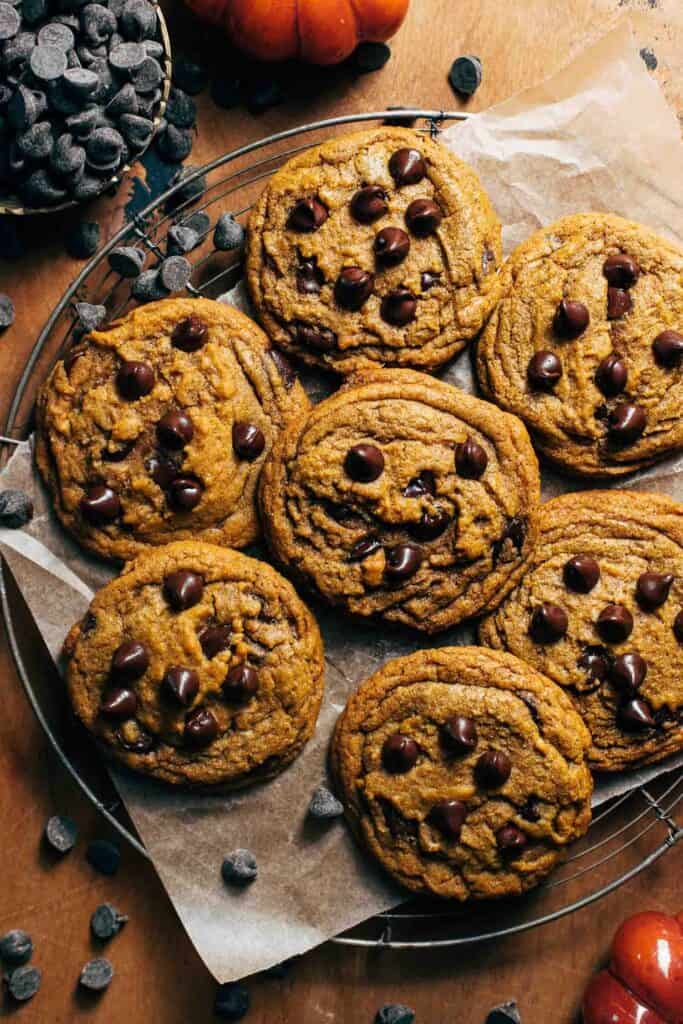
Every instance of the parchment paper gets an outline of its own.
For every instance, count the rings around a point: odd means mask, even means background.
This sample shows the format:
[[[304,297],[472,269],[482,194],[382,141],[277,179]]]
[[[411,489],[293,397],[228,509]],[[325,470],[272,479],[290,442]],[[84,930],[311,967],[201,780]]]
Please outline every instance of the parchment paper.
[[[381,663],[421,645],[398,629],[345,623],[342,615],[316,607],[327,651],[326,696],[315,736],[298,761],[278,779],[230,798],[180,794],[116,769],[114,781],[184,925],[211,972],[222,982],[242,977],[308,949],[401,900],[403,895],[356,849],[340,820],[320,827],[305,820],[310,793],[325,776],[326,751],[332,726],[350,691]],[[567,213],[595,209],[612,211],[645,222],[663,234],[683,239],[681,175],[683,152],[677,121],[642,62],[628,24],[623,23],[550,80],[443,134],[443,141],[476,167],[503,221],[506,252],[535,228]],[[112,573],[84,555],[57,526],[32,466],[30,444],[20,445],[2,475],[2,486],[22,488],[32,494],[37,514],[24,531],[0,530],[3,553],[55,661],[67,628],[85,612],[91,592]],[[239,845],[253,849],[259,864],[259,880],[244,892],[229,891],[219,879],[222,855]],[[628,486],[663,491],[683,501],[682,457],[628,480]],[[683,761],[680,756],[665,765],[598,785],[596,803]],[[443,376],[463,388],[473,388],[469,358],[465,353]],[[422,645],[471,642],[471,633],[461,628]],[[561,478],[546,473],[543,487],[546,497],[568,487]],[[241,301],[239,290],[227,300]]]

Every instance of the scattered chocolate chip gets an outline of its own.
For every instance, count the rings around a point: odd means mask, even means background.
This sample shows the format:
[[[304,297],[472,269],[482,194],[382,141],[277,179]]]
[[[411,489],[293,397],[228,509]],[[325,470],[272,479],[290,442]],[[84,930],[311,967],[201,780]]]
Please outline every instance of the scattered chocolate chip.
[[[423,292],[428,291],[436,285],[440,283],[442,274],[434,272],[423,272],[421,275],[421,288]]]
[[[163,286],[157,269],[152,268],[141,272],[134,282],[131,289],[133,297],[137,302],[144,303],[157,301],[167,297],[168,293],[167,289]]]
[[[75,822],[67,816],[61,815],[53,815],[49,819],[45,827],[44,835],[47,842],[53,850],[63,855],[70,851],[75,845],[77,838],[78,831]]]
[[[516,1002],[512,1000],[495,1007],[488,1014],[485,1024],[521,1024],[521,1017]]]
[[[639,576],[636,586],[636,594],[639,604],[646,610],[652,610],[658,608],[666,602],[674,578],[672,574],[651,572],[646,572]]]
[[[641,437],[645,429],[647,421],[645,412],[642,407],[629,403],[619,403],[609,412],[608,425],[608,432],[610,440],[615,444],[622,445],[630,445]]]
[[[98,223],[94,222],[81,221],[66,235],[65,248],[68,255],[74,259],[83,260],[88,259],[96,253],[99,244],[100,234],[100,228]]]
[[[610,604],[601,611],[596,622],[597,630],[604,641],[613,644],[621,643],[629,637],[633,628],[633,618],[629,610],[622,605]]]
[[[338,305],[342,308],[349,311],[358,311],[372,294],[374,283],[374,275],[357,267],[347,267],[342,270],[335,285],[335,298]]]
[[[223,651],[229,649],[232,633],[230,625],[220,624],[207,626],[199,635],[199,640],[204,656],[210,660]]]
[[[213,713],[207,708],[200,706],[189,712],[186,716],[184,730],[184,739],[191,745],[198,748],[207,746],[218,736],[218,723]]]
[[[563,579],[568,589],[578,593],[587,594],[596,586],[600,578],[600,568],[598,563],[592,556],[580,554],[571,558],[565,563],[563,571]]]
[[[683,334],[673,330],[666,330],[657,335],[652,346],[655,358],[657,364],[664,368],[673,368],[679,366],[683,357]]]
[[[192,266],[184,256],[178,255],[172,255],[163,260],[159,267],[159,278],[163,286],[170,292],[177,292],[183,290],[189,282],[192,275]]]
[[[387,1004],[379,1009],[375,1017],[375,1024],[414,1024],[415,1018],[415,1011],[405,1005],[399,1004]]]
[[[377,262],[385,268],[397,266],[404,261],[410,251],[410,238],[402,229],[394,227],[386,227],[379,231],[375,237],[373,245],[373,249]]]
[[[398,187],[419,183],[426,175],[426,166],[421,153],[414,148],[402,148],[392,154],[389,163],[389,171]]]
[[[351,562],[361,561],[380,550],[382,546],[379,540],[373,536],[365,536],[356,541],[350,551],[347,559]]]
[[[287,227],[301,233],[310,233],[319,229],[328,218],[328,210],[317,197],[309,197],[298,200],[290,212],[287,222]]]
[[[468,97],[474,94],[481,83],[482,77],[482,63],[478,57],[469,55],[456,58],[451,66],[448,77],[451,85],[455,92],[462,96]]]
[[[118,870],[121,857],[119,847],[110,841],[97,839],[90,842],[87,848],[86,854],[86,858],[93,868],[105,875],[114,876]]]
[[[440,731],[441,741],[448,751],[455,755],[467,754],[476,748],[478,740],[476,725],[472,719],[460,715],[451,717],[445,722]]]
[[[485,788],[489,789],[500,788],[510,777],[512,766],[509,756],[501,751],[489,750],[481,755],[475,766],[475,773],[478,783]]]
[[[94,331],[106,321],[107,317],[107,311],[105,305],[96,305],[85,302],[78,302],[75,306],[76,316],[80,327],[87,332]]]
[[[230,1021],[239,1021],[247,1014],[251,1002],[248,990],[240,982],[231,982],[218,985],[214,1003],[214,1015],[222,1019]]]
[[[258,869],[256,859],[250,850],[241,848],[232,852],[224,858],[221,868],[221,874],[225,883],[232,886],[242,886],[247,885],[255,881],[258,875]]]
[[[679,611],[674,619],[672,627],[675,636],[678,642],[683,644],[683,611]]]
[[[590,320],[589,312],[586,306],[579,301],[563,299],[558,306],[554,318],[553,325],[555,333],[559,336],[568,339],[574,339],[580,336],[587,328]]]
[[[178,323],[172,332],[171,341],[174,346],[186,352],[194,352],[201,348],[208,340],[208,328],[205,322],[195,315],[191,315]]]
[[[147,395],[154,388],[155,376],[152,366],[144,362],[136,360],[124,360],[119,368],[116,379],[117,390],[125,398],[131,401]]]
[[[362,73],[375,72],[381,69],[389,59],[391,52],[390,47],[384,42],[363,41],[357,45],[350,59],[353,66],[356,70]]]
[[[166,251],[168,256],[182,255],[190,252],[197,247],[200,241],[199,237],[193,229],[180,224],[171,225],[167,233],[166,244]]]
[[[363,224],[371,224],[388,212],[388,206],[386,194],[380,186],[371,185],[358,190],[351,199],[350,206],[351,213],[355,220]]]
[[[639,732],[644,731],[655,726],[655,722],[650,705],[645,701],[639,698],[635,698],[628,701],[619,707],[617,715],[617,722],[624,731],[633,732]]]
[[[254,82],[248,90],[245,103],[250,113],[258,115],[284,102],[286,95],[281,83],[267,75]]]
[[[385,576],[389,582],[401,582],[413,576],[421,566],[423,558],[423,552],[418,548],[409,544],[399,544],[385,549]]]
[[[173,68],[173,83],[187,93],[194,96],[203,91],[208,83],[208,71],[202,64],[187,55],[174,53]]]
[[[121,513],[121,504],[119,499],[111,488],[103,484],[89,486],[80,502],[80,510],[84,519],[92,526],[103,526],[111,523],[118,519]]]
[[[318,352],[324,353],[333,351],[337,345],[337,337],[334,332],[326,328],[302,323],[296,324],[295,335],[295,340],[304,347],[312,349]]]
[[[466,814],[466,808],[464,803],[458,800],[443,800],[434,805],[429,812],[427,820],[432,825],[448,839],[455,840],[459,838]]]
[[[638,278],[640,271],[638,264],[630,257],[624,254],[616,254],[608,257],[603,266],[603,273],[609,284],[620,289],[628,289],[632,287]]]
[[[164,116],[168,122],[180,128],[191,128],[195,126],[197,118],[197,109],[194,100],[187,94],[176,87],[172,87],[169,96],[164,114]]]
[[[617,689],[626,694],[631,694],[641,685],[647,675],[647,663],[638,653],[630,652],[616,656],[609,670],[609,680]]]
[[[627,290],[613,287],[607,288],[607,316],[609,320],[619,319],[628,313],[632,308],[632,300],[630,294]]]
[[[436,505],[432,510],[425,510],[422,515],[419,521],[410,525],[409,532],[415,539],[423,541],[430,541],[435,539],[442,535],[448,527],[452,520],[450,515],[446,509]]]
[[[109,960],[105,958],[96,958],[89,961],[84,964],[79,977],[79,985],[91,991],[101,991],[107,988],[112,980],[114,975],[114,970]]]
[[[455,454],[455,464],[458,475],[466,479],[479,479],[487,469],[488,457],[485,449],[469,436],[464,441],[456,445]]]
[[[381,303],[380,312],[383,320],[393,326],[402,327],[414,320],[417,309],[417,301],[414,295],[406,288],[401,287],[384,296]]]
[[[607,397],[613,397],[624,391],[628,377],[628,373],[625,363],[616,353],[612,353],[601,361],[596,371],[595,379],[597,387]]]
[[[409,771],[417,761],[419,753],[418,745],[412,738],[396,733],[387,738],[382,749],[382,761],[386,770],[392,774],[403,774]]]
[[[201,484],[196,478],[179,476],[172,480],[168,488],[167,494],[169,503],[174,510],[179,513],[192,511],[200,503],[204,489]]]
[[[140,275],[145,260],[145,256],[142,250],[131,246],[123,246],[112,249],[108,256],[108,261],[112,269],[117,273],[126,278],[134,278]]]
[[[526,834],[514,825],[508,824],[497,831],[496,836],[497,845],[499,850],[506,855],[516,855],[522,852],[528,844]]]
[[[211,98],[215,104],[223,109],[231,109],[238,105],[243,100],[243,84],[241,80],[233,75],[219,76],[212,80],[210,90],[211,94]]]
[[[167,695],[180,704],[187,707],[191,704],[199,691],[199,676],[195,670],[181,666],[170,666],[163,677],[163,685]]]
[[[189,570],[177,570],[164,577],[164,596],[174,611],[184,611],[196,605],[202,598],[204,590],[204,579],[199,575]]]
[[[410,480],[403,493],[407,497],[421,497],[425,495],[435,496],[436,490],[436,484],[434,472],[430,470],[421,470],[417,477]]]
[[[315,789],[308,806],[308,814],[312,817],[321,820],[327,820],[336,818],[342,815],[344,811],[343,805],[336,797],[326,785],[322,784]]]
[[[225,700],[232,704],[242,704],[251,699],[257,691],[259,683],[257,671],[250,665],[243,663],[233,667],[227,672],[222,685],[222,693]]]
[[[117,720],[125,720],[133,717],[137,709],[137,697],[133,691],[124,687],[113,687],[104,692],[100,706],[100,713],[106,717]]]
[[[97,939],[101,941],[107,941],[114,937],[128,920],[127,916],[121,914],[111,903],[104,903],[97,906],[90,919],[90,927],[92,935]]]
[[[13,999],[19,1002],[25,1002],[35,996],[40,987],[42,978],[41,972],[37,967],[21,966],[12,971],[7,982],[9,992]]]
[[[115,651],[112,658],[110,672],[111,678],[120,683],[125,682],[130,682],[140,679],[149,668],[149,658],[148,651],[142,643],[131,639],[120,644]]]
[[[563,375],[562,365],[558,357],[554,352],[547,350],[536,351],[529,362],[527,368],[527,378],[532,388],[545,391],[551,391]]]
[[[159,443],[165,448],[172,451],[179,451],[186,447],[192,440],[194,435],[194,426],[192,420],[188,414],[182,410],[172,410],[165,414],[158,422],[156,426],[156,433]]]
[[[20,966],[29,961],[33,952],[33,946],[31,937],[27,932],[21,929],[13,929],[0,936],[0,959],[5,965]]]
[[[241,224],[237,221],[231,213],[222,213],[218,219],[214,228],[213,243],[215,248],[221,251],[232,251],[241,249],[243,247],[245,238],[245,231]]]
[[[566,634],[568,626],[568,619],[566,611],[560,606],[549,603],[544,603],[536,608],[532,614],[529,627],[529,634],[534,642],[538,644],[547,644],[555,642],[563,638]]]
[[[296,279],[297,291],[301,294],[319,294],[324,280],[324,276],[317,264],[316,258],[301,260],[296,272]]]
[[[416,199],[409,204],[405,216],[406,223],[410,231],[418,237],[426,237],[434,233],[443,220],[443,213],[439,206],[431,199]]]
[[[382,474],[385,464],[384,457],[380,449],[373,445],[363,443],[354,446],[348,450],[345,459],[344,466],[346,474],[354,481],[366,483],[374,481]]]
[[[15,529],[23,527],[32,519],[34,510],[32,501],[27,494],[19,490],[14,489],[0,490],[0,527]]]
[[[606,648],[600,645],[586,645],[582,653],[577,661],[577,666],[586,671],[589,680],[595,680],[602,681],[607,678],[608,673],[614,659],[612,653]]]
[[[233,424],[232,436],[233,449],[239,458],[248,461],[253,461],[261,455],[265,447],[265,437],[262,431],[254,424],[241,421]]]

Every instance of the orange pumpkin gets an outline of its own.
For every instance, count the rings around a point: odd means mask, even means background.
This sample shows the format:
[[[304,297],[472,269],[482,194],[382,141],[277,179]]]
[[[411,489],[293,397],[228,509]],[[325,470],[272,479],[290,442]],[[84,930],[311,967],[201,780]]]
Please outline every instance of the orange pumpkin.
[[[312,63],[325,65],[338,63],[350,55],[358,43],[365,40],[384,41],[397,31],[405,17],[410,0],[187,0],[188,5],[200,17],[224,28],[238,47],[257,59],[271,61],[299,58]]]

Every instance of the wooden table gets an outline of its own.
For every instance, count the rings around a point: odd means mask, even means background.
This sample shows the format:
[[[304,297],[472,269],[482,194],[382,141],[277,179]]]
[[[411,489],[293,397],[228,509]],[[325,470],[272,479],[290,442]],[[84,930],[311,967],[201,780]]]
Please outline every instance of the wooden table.
[[[215,986],[180,925],[149,863],[125,848],[121,870],[114,880],[96,875],[83,858],[85,840],[104,833],[102,821],[54,761],[27,704],[3,637],[0,661],[2,692],[0,723],[0,932],[21,925],[32,933],[36,949],[34,960],[44,971],[43,988],[34,1001],[17,1011],[0,1004],[0,1016],[18,1014],[22,1022],[52,1024],[87,1019],[103,1024],[187,1024],[210,1020]],[[252,979],[249,1021],[258,1024],[335,1022],[369,1024],[382,1003],[399,1000],[416,1008],[418,1024],[480,1024],[492,1004],[515,995],[524,1011],[524,1024],[568,1024],[575,1019],[583,986],[606,949],[613,929],[623,916],[643,906],[679,909],[681,856],[679,848],[599,904],[549,926],[491,945],[441,953],[363,952],[328,944],[300,959],[287,980]],[[205,94],[200,99],[199,132],[192,159],[197,164],[239,144],[296,124],[335,113],[377,109],[396,103],[446,108],[459,106],[445,79],[452,60],[460,53],[477,53],[484,63],[484,81],[470,107],[479,110],[547,76],[628,9],[636,28],[639,46],[653,51],[658,61],[657,75],[675,109],[683,114],[683,19],[679,0],[471,0],[414,0],[408,20],[394,44],[392,58],[382,72],[253,118],[242,110],[220,111]],[[79,266],[64,255],[61,240],[67,219],[38,218],[30,228],[31,252],[19,264],[0,263],[0,289],[14,296],[18,322],[0,341],[4,369],[0,391],[1,422],[34,336]],[[81,964],[94,953],[87,924],[94,906],[107,899],[130,915],[130,922],[109,948],[118,975],[103,999],[86,999],[75,990]],[[45,820],[55,812],[69,813],[77,820],[82,838],[77,850],[59,862],[47,856],[39,843]],[[95,211],[105,238],[120,224],[127,191],[124,186],[117,199],[99,203]],[[172,35],[185,41],[188,19],[172,9]]]

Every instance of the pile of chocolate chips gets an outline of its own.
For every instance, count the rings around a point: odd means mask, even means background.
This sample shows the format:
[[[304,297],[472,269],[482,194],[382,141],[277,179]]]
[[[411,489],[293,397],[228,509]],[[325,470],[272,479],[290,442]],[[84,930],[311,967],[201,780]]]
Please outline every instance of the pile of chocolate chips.
[[[77,0],[0,0],[0,194],[17,194],[28,208],[54,206],[70,200],[85,201],[99,195],[119,169],[145,148],[153,135],[153,120],[159,108],[164,77],[163,58],[156,8],[147,0],[104,0],[100,3]]]

